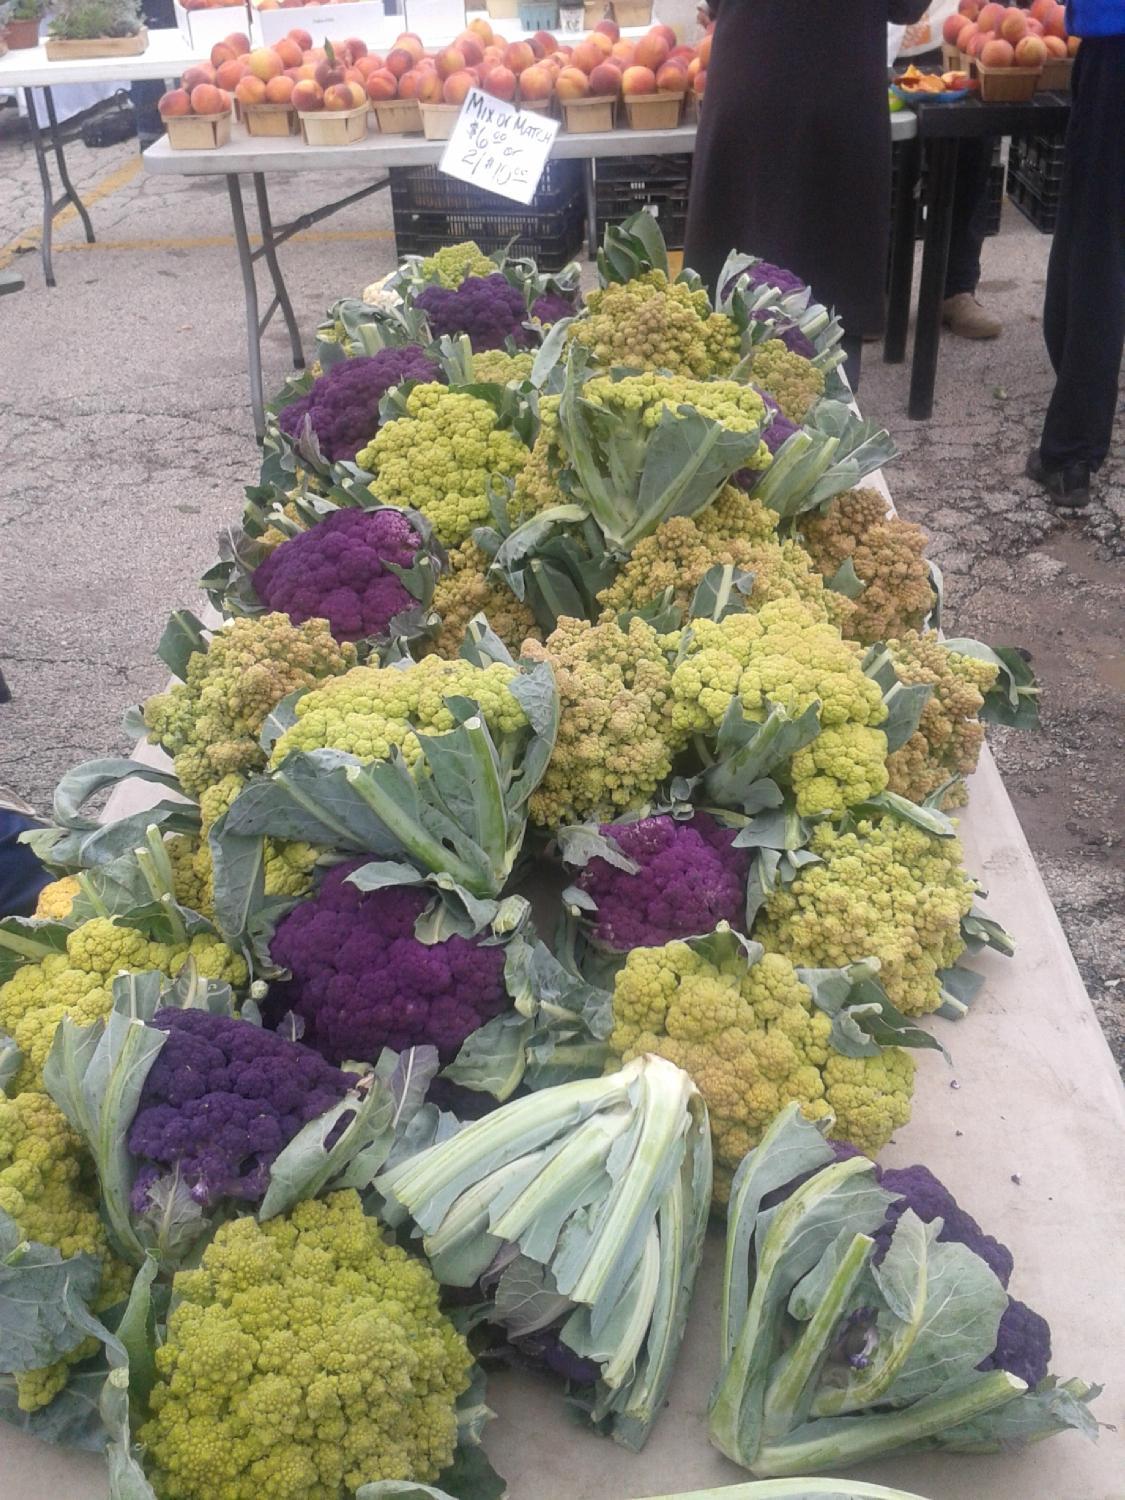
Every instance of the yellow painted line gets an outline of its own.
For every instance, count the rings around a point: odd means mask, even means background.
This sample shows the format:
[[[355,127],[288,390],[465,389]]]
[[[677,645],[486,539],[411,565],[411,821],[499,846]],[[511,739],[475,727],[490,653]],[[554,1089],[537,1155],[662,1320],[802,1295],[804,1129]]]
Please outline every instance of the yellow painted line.
[[[82,201],[88,207],[102,200],[126,186],[137,177],[141,170],[142,164],[139,153],[80,193]],[[41,223],[24,231],[0,248],[0,269],[5,269],[19,252],[35,248],[43,236]],[[78,217],[76,208],[69,202],[54,218],[56,227]]]
[[[233,247],[235,243],[233,236],[204,236],[113,240],[100,240],[92,244],[82,241],[53,246],[54,253],[182,249],[200,249]],[[349,230],[301,231],[285,243],[312,243],[355,242],[393,239],[393,231],[389,229]],[[251,245],[261,244],[260,236],[250,235]]]

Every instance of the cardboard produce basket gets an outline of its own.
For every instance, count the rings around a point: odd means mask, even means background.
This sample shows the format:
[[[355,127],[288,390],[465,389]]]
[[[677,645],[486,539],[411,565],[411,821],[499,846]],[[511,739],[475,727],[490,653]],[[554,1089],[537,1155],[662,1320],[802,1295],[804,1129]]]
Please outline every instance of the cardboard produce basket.
[[[653,21],[653,7],[652,0],[612,0],[612,7],[613,18],[620,27],[648,27]]]
[[[1041,73],[1041,67],[987,67],[978,57],[976,62],[977,75],[980,81],[980,100],[986,103],[1014,103],[1031,101],[1035,93]]]
[[[1071,78],[1075,59],[1071,57],[1062,58],[1049,56],[1043,65],[1036,91],[1070,92]]]
[[[614,128],[618,97],[614,95],[602,96],[589,96],[577,99],[561,101],[564,126],[566,133],[588,133],[609,131]]]
[[[242,107],[241,116],[249,135],[259,137],[272,136],[277,137],[300,134],[300,126],[296,109],[286,103],[265,103],[259,105]]]
[[[45,43],[45,54],[48,61],[56,61],[139,55],[144,53],[148,46],[148,29],[143,26],[132,36],[76,39],[48,37]]]
[[[651,94],[625,96],[624,103],[629,128],[636,130],[676,128],[679,124],[684,100],[684,93],[658,92]]]
[[[521,112],[534,113],[550,116],[556,116],[555,101],[553,97],[547,99],[527,100],[521,99],[517,101],[518,108]]]
[[[415,98],[406,98],[371,102],[371,109],[380,133],[391,135],[408,134],[420,134],[424,130],[420,102]]]
[[[172,149],[215,149],[230,141],[232,114],[229,110],[221,113],[207,115],[193,114],[166,117],[162,120]]]
[[[311,146],[340,146],[359,142],[366,137],[369,106],[365,103],[348,110],[298,111],[304,141]]]
[[[421,112],[423,133],[426,139],[437,140],[450,139],[457,119],[461,111],[461,105],[425,103],[420,106]]]

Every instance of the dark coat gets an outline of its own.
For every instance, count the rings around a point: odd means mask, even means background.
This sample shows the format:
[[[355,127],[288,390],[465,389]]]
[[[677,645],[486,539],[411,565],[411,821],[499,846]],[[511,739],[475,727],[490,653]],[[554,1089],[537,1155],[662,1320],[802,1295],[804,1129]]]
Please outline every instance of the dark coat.
[[[684,261],[712,288],[731,249],[754,254],[797,273],[812,286],[815,297],[837,311],[849,335],[876,335],[883,327],[890,210],[890,141],[886,58],[888,22],[912,23],[925,11],[927,0],[723,0],[718,14],[693,165]]]

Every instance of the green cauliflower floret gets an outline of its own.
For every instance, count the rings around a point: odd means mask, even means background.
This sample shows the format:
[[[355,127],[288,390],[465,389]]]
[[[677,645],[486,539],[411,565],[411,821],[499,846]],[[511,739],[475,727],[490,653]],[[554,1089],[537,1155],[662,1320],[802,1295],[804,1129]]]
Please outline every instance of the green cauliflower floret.
[[[187,794],[197,796],[228,774],[253,772],[266,764],[258,738],[266,717],[287,694],[348,670],[356,661],[354,646],[336,643],[325,620],[314,618],[297,627],[281,612],[236,620],[212,636],[207,650],[190,654],[185,681],[146,701],[144,714],[150,741],[161,745],[173,758],[177,775]]]
[[[805,967],[838,967],[873,956],[881,962],[879,978],[891,1001],[907,1015],[934,1012],[942,1002],[939,971],[953,965],[965,949],[959,925],[972,906],[976,885],[963,869],[961,845],[956,838],[938,838],[896,818],[885,818],[877,824],[862,821],[853,832],[842,833],[826,823],[814,830],[809,846],[821,861],[804,865],[791,884],[769,896],[754,935],[767,946]]]
[[[522,382],[530,377],[535,355],[528,351],[513,354],[497,349],[474,354],[472,364],[474,382],[495,383],[503,385]]]
[[[494,632],[512,652],[517,652],[526,638],[542,639],[542,635],[531,609],[514,595],[506,583],[488,576],[490,558],[470,539],[448,552],[449,569],[437,579],[432,604],[433,609],[441,618],[442,626],[428,648],[441,657],[452,658],[458,655],[469,621],[478,614],[483,614]]]
[[[824,395],[825,375],[808,359],[789,350],[781,339],[770,339],[754,346],[751,358],[751,377],[754,383],[774,397],[785,416],[794,423],[802,423],[815,403]]]
[[[720,622],[704,619],[691,623],[672,679],[673,724],[685,734],[712,734],[718,729],[733,697],[740,696],[745,716],[756,722],[765,721],[772,703],[795,717],[816,703],[822,729],[815,740],[793,756],[789,771],[800,814],[837,813],[886,789],[886,736],[876,727],[887,715],[878,685],[862,673],[860,646],[848,641],[798,598],[780,598],[765,604],[755,613],[729,614]],[[675,635],[667,641],[674,647],[682,639]]]
[[[847,636],[868,644],[919,629],[933,605],[933,589],[924,553],[928,538],[921,528],[887,512],[887,499],[876,489],[863,489],[844,493],[833,500],[822,515],[803,518],[801,525],[803,544],[821,573],[828,579],[848,560],[865,587],[843,629]]]
[[[915,1064],[908,1054],[892,1047],[873,1057],[847,1058],[829,1044],[832,1020],[817,1007],[789,959],[771,952],[749,967],[740,955],[717,962],[676,940],[661,947],[632,949],[614,981],[612,1051],[624,1061],[649,1052],[667,1058],[688,1072],[707,1101],[716,1163],[716,1196],[725,1200],[733,1171],[776,1115],[794,1100],[810,1120],[836,1115],[830,1134],[874,1155],[909,1118]]]
[[[999,670],[995,664],[965,656],[950,649],[939,637],[912,632],[887,644],[897,678],[905,684],[930,684],[934,692],[923,709],[917,730],[903,746],[888,757],[889,788],[919,803],[955,775],[966,776],[975,771],[985,731],[978,717],[990,689],[994,686]],[[968,794],[960,781],[942,799],[946,809],[965,803]]]
[[[68,917],[75,898],[79,893],[80,887],[77,875],[66,875],[44,886],[39,892],[34,917],[40,920],[65,921]]]
[[[444,246],[433,255],[422,260],[418,270],[425,281],[453,289],[458,288],[467,277],[485,277],[497,271],[497,264],[487,256],[475,242],[471,240]]]
[[[527,460],[517,476],[508,508],[510,524],[514,527],[535,514],[564,502],[567,498],[559,487],[558,474],[561,463],[559,448],[559,416],[560,396],[543,396],[539,404],[539,430]]]
[[[565,616],[545,642],[526,641],[523,654],[527,659],[551,663],[559,691],[561,712],[555,749],[542,782],[529,801],[531,821],[548,827],[584,820],[608,821],[644,804],[671,770],[673,757],[687,740],[675,731],[670,712],[671,671],[655,630],[636,617],[625,632],[612,621],[594,626]]]
[[[665,273],[654,269],[633,280],[589,292],[585,300],[589,315],[576,319],[569,337],[589,350],[594,359],[603,366],[626,366],[700,378],[731,372],[739,360],[741,339],[736,323],[725,315],[713,313],[705,291],[691,291],[685,283],[670,283]]]
[[[158,1378],[150,1399],[151,1418],[138,1430],[149,1475],[159,1500],[339,1500],[370,1481],[387,1480],[433,1482],[454,1457],[457,1398],[468,1386],[471,1357],[464,1340],[440,1311],[438,1287],[428,1267],[385,1240],[377,1221],[365,1216],[357,1193],[345,1191],[307,1202],[263,1225],[248,1216],[223,1224],[203,1254],[199,1268],[176,1274],[167,1338],[156,1354]]]
[[[606,377],[594,377],[582,386],[582,399],[617,411],[640,413],[644,428],[655,429],[665,409],[675,412],[682,405],[688,405],[732,432],[751,432],[766,424],[766,409],[760,395],[750,386],[731,380],[691,379],[650,371],[616,380]],[[767,468],[771,458],[765,443],[747,467]]]
[[[529,450],[514,432],[499,425],[499,417],[489,401],[433,383],[415,384],[406,399],[406,415],[383,424],[373,441],[356,455],[356,465],[376,475],[368,488],[383,503],[418,510],[429,519],[439,540],[449,548],[469,538],[474,528],[490,519],[488,493],[490,480],[516,477],[529,458]]]
[[[278,766],[291,751],[329,748],[349,753],[364,761],[385,760],[396,746],[410,765],[422,754],[415,731],[437,734],[452,730],[458,721],[444,701],[451,696],[469,697],[479,705],[482,718],[495,736],[516,732],[527,724],[526,716],[508,687],[517,674],[514,669],[496,662],[482,669],[460,659],[447,661],[433,654],[408,668],[361,666],[305,695],[295,703],[296,721],[276,742],[270,764]]]
[[[58,1024],[67,1015],[78,1025],[87,1025],[107,1014],[112,1006],[112,980],[119,972],[139,973],[157,970],[173,978],[191,957],[202,977],[227,982],[236,987],[247,983],[247,963],[211,933],[200,933],[183,943],[172,944],[149,941],[138,931],[100,916],[78,925],[67,937],[66,951],[23,966],[0,988],[0,1031],[13,1037],[24,1057],[13,1084],[14,1093],[42,1087],[42,1070]]]
[[[127,1296],[130,1269],[111,1255],[98,1207],[97,1178],[77,1136],[52,1100],[46,1093],[27,1091],[10,1098],[0,1093],[0,1208],[13,1219],[24,1238],[57,1249],[64,1260],[84,1253],[101,1262],[102,1280],[92,1308],[98,1313]],[[98,1340],[92,1337],[81,1341],[66,1357],[43,1369],[18,1372],[15,1377],[18,1404],[21,1411],[33,1411],[49,1403],[65,1385],[72,1365],[97,1352]]]

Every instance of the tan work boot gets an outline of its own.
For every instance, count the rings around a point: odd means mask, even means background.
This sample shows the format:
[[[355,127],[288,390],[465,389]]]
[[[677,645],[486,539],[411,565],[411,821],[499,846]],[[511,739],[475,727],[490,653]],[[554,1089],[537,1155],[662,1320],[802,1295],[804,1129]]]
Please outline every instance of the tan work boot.
[[[998,319],[987,313],[971,292],[964,292],[945,299],[942,305],[942,323],[956,336],[968,339],[990,339],[998,337],[1003,332],[1003,325]]]

